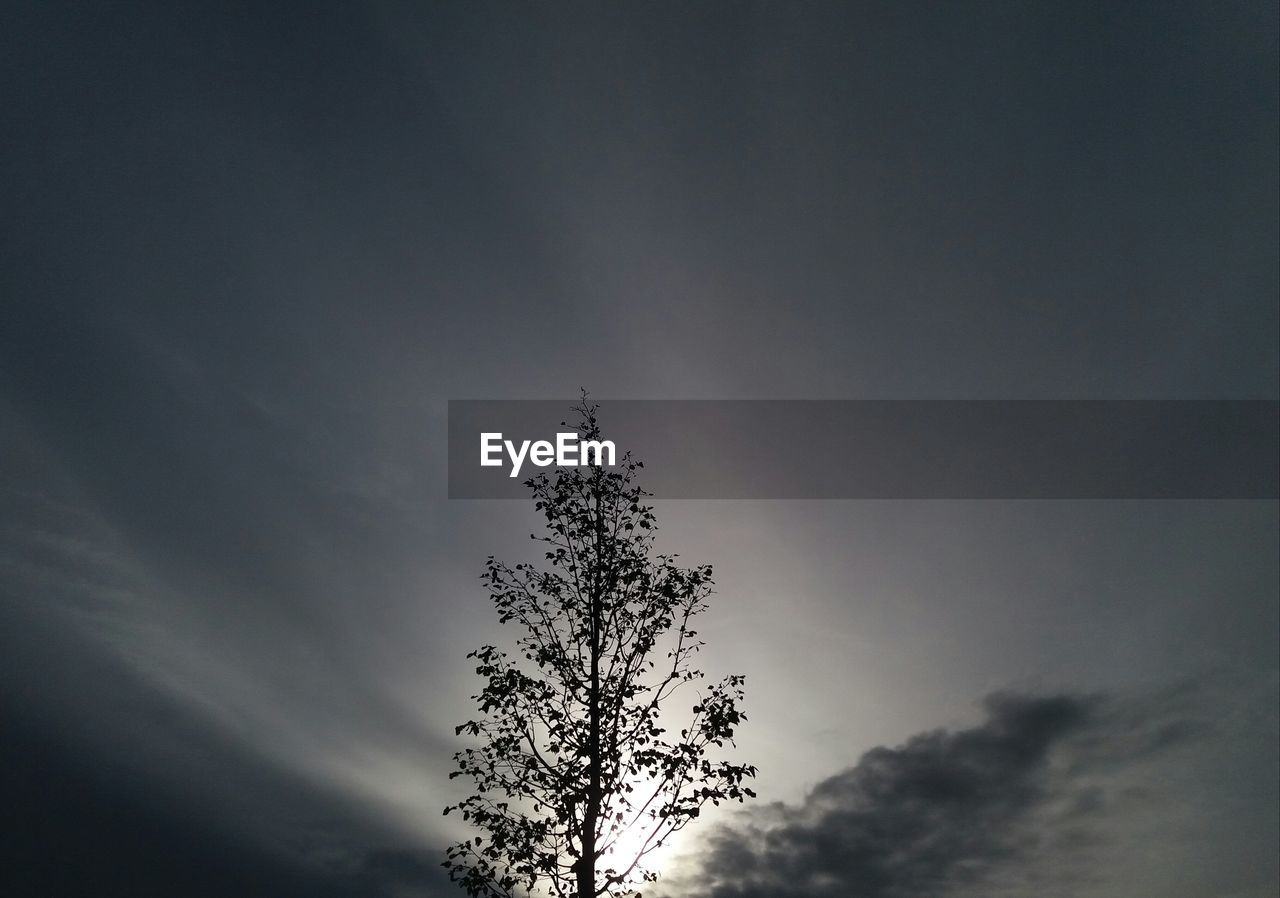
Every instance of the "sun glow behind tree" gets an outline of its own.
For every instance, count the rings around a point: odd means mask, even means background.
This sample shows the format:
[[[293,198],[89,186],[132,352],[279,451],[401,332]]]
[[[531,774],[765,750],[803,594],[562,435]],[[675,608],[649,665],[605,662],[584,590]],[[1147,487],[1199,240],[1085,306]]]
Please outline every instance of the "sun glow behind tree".
[[[547,535],[531,537],[545,544],[546,567],[489,560],[483,577],[502,623],[514,622],[524,628],[512,655],[488,644],[471,654],[486,685],[475,697],[482,715],[456,729],[483,742],[456,754],[457,772],[474,780],[478,792],[449,808],[486,833],[453,846],[444,865],[470,895],[504,898],[525,893],[580,898],[635,896],[641,884],[657,879],[656,853],[711,804],[755,797],[745,784],[756,768],[710,757],[731,744],[736,726],[745,719],[738,709],[744,678],[736,675],[710,684],[692,662],[703,645],[691,623],[705,608],[712,584],[710,566],[679,567],[678,555],[653,554],[655,522],[644,491],[632,482],[640,463],[625,455],[615,471],[605,467],[565,468],[526,481],[546,519]],[[583,398],[579,431],[584,440],[601,438],[594,407]],[[691,700],[688,715],[677,725],[671,704],[678,692]]]

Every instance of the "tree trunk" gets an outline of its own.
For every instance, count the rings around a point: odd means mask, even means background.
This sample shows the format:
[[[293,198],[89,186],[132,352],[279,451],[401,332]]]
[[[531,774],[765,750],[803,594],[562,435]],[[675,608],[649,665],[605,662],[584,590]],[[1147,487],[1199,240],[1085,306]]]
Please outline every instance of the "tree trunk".
[[[596,832],[602,803],[601,780],[602,763],[601,748],[600,644],[602,621],[602,594],[604,579],[601,573],[602,522],[600,497],[597,492],[596,535],[596,554],[590,598],[591,610],[589,721],[588,791],[580,841],[582,852],[579,862],[577,878],[578,898],[596,898]]]
[[[602,799],[600,781],[599,697],[598,692],[598,658],[593,646],[592,660],[592,685],[589,709],[590,716],[589,747],[589,784],[581,838],[582,855],[579,860],[578,875],[578,898],[595,898],[596,833]]]

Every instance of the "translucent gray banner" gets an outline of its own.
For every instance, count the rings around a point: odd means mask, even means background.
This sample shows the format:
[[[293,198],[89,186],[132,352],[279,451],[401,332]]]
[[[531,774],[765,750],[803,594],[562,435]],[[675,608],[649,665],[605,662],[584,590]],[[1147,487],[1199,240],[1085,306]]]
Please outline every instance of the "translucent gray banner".
[[[1275,499],[1280,497],[1280,402],[1242,400],[1182,401],[1046,401],[600,400],[598,415],[605,439],[644,462],[641,484],[659,498],[738,499],[1000,499],[1112,498]],[[526,478],[553,468],[557,434],[574,433],[574,400],[453,400],[449,402],[449,498],[527,498]],[[566,436],[561,459],[573,464],[581,455]],[[482,465],[482,434],[487,434],[487,465]]]

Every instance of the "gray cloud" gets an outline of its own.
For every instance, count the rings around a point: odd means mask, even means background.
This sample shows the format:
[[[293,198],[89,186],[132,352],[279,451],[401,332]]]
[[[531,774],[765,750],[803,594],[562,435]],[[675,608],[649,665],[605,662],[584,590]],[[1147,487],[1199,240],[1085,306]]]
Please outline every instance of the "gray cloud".
[[[999,692],[984,699],[985,720],[968,730],[923,732],[896,748],[878,747],[866,752],[857,764],[819,783],[798,806],[775,804],[717,829],[700,857],[698,875],[685,881],[682,893],[713,898],[783,898],[790,896],[855,895],[861,898],[968,895],[971,888],[1005,888],[1020,878],[1024,891],[1054,854],[1081,858],[1103,839],[1101,826],[1112,806],[1144,798],[1142,789],[1111,776],[1192,739],[1202,727],[1186,709],[1181,690],[1139,701],[1123,702],[1100,695],[1062,694],[1041,697]]]

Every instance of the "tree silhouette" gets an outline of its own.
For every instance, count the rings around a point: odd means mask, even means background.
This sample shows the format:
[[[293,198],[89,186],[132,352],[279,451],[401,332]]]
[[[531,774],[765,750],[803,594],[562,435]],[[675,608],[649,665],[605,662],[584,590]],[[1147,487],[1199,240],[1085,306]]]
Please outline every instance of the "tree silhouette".
[[[546,521],[545,535],[530,535],[545,544],[545,565],[507,565],[489,557],[483,578],[501,621],[522,627],[513,656],[489,644],[469,654],[485,684],[475,697],[481,716],[458,727],[456,732],[480,738],[481,746],[457,752],[455,776],[469,776],[477,792],[450,808],[484,833],[450,847],[444,866],[470,896],[552,895],[567,898],[639,896],[638,885],[658,878],[645,859],[698,815],[704,804],[755,797],[744,782],[756,774],[755,767],[708,758],[713,748],[731,744],[735,728],[745,717],[738,709],[744,677],[735,675],[713,684],[691,664],[703,644],[691,624],[711,593],[711,566],[678,567],[675,555],[652,554],[655,520],[644,491],[632,482],[641,464],[626,453],[614,469],[594,465],[540,474],[525,482]],[[699,690],[688,717],[675,735],[665,728],[667,703],[678,690],[691,683]],[[581,439],[600,439],[596,410],[583,394],[577,427]]]

